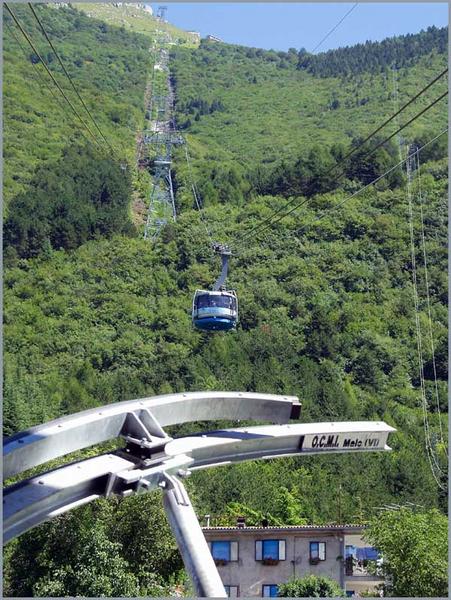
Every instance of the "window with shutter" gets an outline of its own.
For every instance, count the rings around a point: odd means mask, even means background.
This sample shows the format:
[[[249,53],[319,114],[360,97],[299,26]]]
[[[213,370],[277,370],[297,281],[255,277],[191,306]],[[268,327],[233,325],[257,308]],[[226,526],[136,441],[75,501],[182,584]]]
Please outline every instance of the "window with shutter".
[[[262,541],[256,541],[255,546],[255,560],[257,561],[261,561],[262,559]]]
[[[228,597],[239,597],[239,588],[238,586],[230,585],[225,585],[224,587]]]
[[[238,543],[237,541],[234,541],[230,542],[230,560],[233,561],[237,561],[238,559]]]
[[[286,544],[285,540],[279,540],[279,560],[285,560],[286,554],[285,550],[286,548]]]
[[[265,597],[277,597],[278,595],[278,586],[274,584],[269,584],[267,585],[263,585],[262,588],[262,596]]]
[[[326,542],[310,542],[310,561],[322,561],[326,560]]]

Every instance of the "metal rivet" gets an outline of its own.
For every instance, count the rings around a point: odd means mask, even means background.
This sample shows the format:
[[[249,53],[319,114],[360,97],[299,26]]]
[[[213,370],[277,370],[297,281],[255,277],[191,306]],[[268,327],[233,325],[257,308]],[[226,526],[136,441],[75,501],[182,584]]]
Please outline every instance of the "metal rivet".
[[[41,479],[38,483],[42,485],[44,484],[44,481],[42,480]]]
[[[60,424],[59,423],[58,428],[62,428],[63,426],[64,425]]]
[[[25,440],[22,439],[18,440],[19,445],[20,444],[23,444],[25,442],[23,441]]]

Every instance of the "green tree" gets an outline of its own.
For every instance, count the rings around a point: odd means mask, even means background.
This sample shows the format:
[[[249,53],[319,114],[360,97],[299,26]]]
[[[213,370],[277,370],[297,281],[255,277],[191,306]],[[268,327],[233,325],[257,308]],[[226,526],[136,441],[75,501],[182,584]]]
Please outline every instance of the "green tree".
[[[418,512],[403,506],[400,510],[383,512],[372,518],[365,536],[368,541],[383,554],[383,570],[390,583],[386,584],[386,592],[393,596],[430,597],[446,597],[448,590],[447,563],[448,549],[448,519],[435,508]]]
[[[345,595],[343,591],[339,586],[336,581],[327,577],[312,575],[308,575],[298,579],[293,579],[286,583],[278,586],[278,597],[342,597]]]
[[[26,533],[13,543],[10,562],[5,573],[5,594],[13,596],[133,596],[139,593],[138,579],[122,556],[122,548],[120,544],[108,538],[105,523],[92,517],[97,509],[90,506],[67,514]]]

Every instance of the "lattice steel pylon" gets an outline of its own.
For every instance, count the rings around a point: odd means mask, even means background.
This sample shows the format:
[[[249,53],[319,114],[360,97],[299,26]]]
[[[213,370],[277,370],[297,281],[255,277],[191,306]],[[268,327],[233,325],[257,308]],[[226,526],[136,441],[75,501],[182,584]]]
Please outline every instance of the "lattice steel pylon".
[[[162,228],[165,225],[171,220],[176,221],[176,210],[171,170],[172,158],[172,146],[184,143],[183,137],[175,131],[158,131],[154,132],[148,132],[144,137],[144,144],[150,144],[154,146],[155,150],[153,185],[150,196],[148,214],[144,234],[145,239],[156,239]]]
[[[153,158],[153,182],[149,200],[148,213],[144,233],[144,239],[155,240],[164,226],[171,220],[176,221],[176,210],[171,170],[172,158],[172,146],[184,143],[183,137],[175,130],[172,112],[173,97],[168,76],[168,93],[164,95],[153,95],[149,104],[150,130],[144,131],[143,144],[149,148],[147,155],[152,154]],[[168,52],[161,48],[158,69],[169,72],[167,66]],[[155,120],[152,119],[155,110]]]

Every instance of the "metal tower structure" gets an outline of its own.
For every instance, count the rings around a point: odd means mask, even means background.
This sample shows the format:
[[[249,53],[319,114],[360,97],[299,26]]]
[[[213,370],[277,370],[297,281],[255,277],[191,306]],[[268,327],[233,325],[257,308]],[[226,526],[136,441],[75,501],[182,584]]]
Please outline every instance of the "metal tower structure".
[[[143,132],[143,146],[148,148],[145,157],[141,156],[141,165],[153,168],[152,174],[153,178],[144,233],[144,239],[155,240],[164,226],[170,221],[176,221],[176,211],[171,169],[173,146],[184,143],[184,138],[174,129],[173,112],[173,95],[170,83],[168,66],[169,54],[165,48],[161,46],[155,63],[152,78],[152,93],[147,107],[148,123],[148,129]],[[167,92],[163,94],[155,94],[156,71],[162,71],[166,73]]]
[[[6,487],[3,494],[3,538],[6,542],[47,520],[103,496],[117,495],[125,497],[162,488],[164,507],[183,560],[194,586],[196,596],[226,598],[226,593],[186,490],[181,480],[189,476],[191,471],[250,460],[328,453],[376,451],[391,450],[386,444],[388,436],[395,429],[382,422],[286,423],[299,418],[301,407],[297,397],[245,392],[217,392],[210,391],[174,394],[121,402],[92,409],[64,417],[17,434],[5,440],[3,448],[3,474],[5,480],[57,458],[119,437],[123,439],[125,446],[106,455],[100,447],[96,456],[47,470]],[[218,419],[266,421],[279,424],[219,430],[172,439],[163,428],[175,424]]]
[[[144,144],[149,144],[153,146],[155,153],[155,157],[153,161],[154,170],[153,177],[153,183],[150,198],[146,225],[145,227],[144,238],[154,240],[158,235],[162,227],[171,220],[176,221],[176,211],[171,169],[172,159],[172,146],[185,143],[182,137],[176,131],[164,131],[146,132],[144,139]]]

